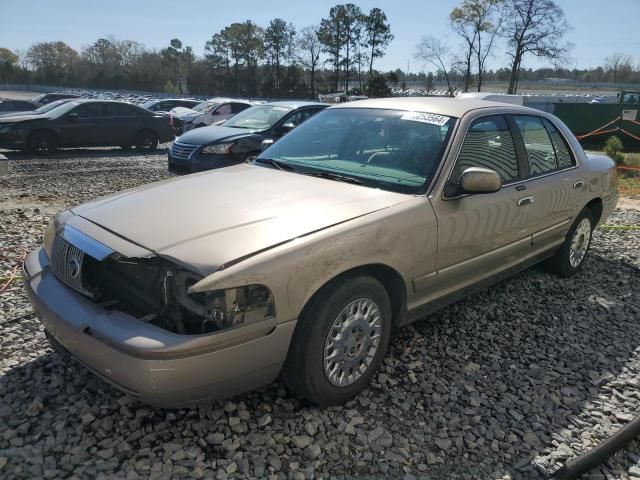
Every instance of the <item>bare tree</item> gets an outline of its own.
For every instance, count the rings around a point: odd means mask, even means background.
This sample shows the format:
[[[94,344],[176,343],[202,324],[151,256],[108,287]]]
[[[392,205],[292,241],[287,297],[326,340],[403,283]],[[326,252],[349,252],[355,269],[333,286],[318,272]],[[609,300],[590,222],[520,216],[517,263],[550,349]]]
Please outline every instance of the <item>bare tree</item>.
[[[507,18],[505,22],[504,34],[511,49],[508,53],[511,57],[510,74],[508,93],[513,94],[517,92],[518,80],[523,60],[528,53],[541,58],[546,58],[557,63],[566,57],[570,45],[561,43],[563,37],[569,27],[562,10],[553,0],[507,0]]]
[[[450,96],[453,96],[453,89],[451,84],[449,72],[451,68],[452,60],[450,59],[448,47],[445,43],[432,36],[423,36],[420,42],[416,47],[416,52],[414,56],[416,59],[432,65],[442,72],[448,87]]]
[[[469,0],[465,0],[462,7],[458,7],[454,8],[449,17],[452,30],[463,39],[465,49],[464,56],[465,63],[464,86],[464,92],[468,92],[470,84],[471,78],[472,59],[476,40],[478,33],[471,19]]]
[[[300,50],[299,60],[302,65],[309,70],[312,95],[315,99],[316,94],[315,81],[315,76],[323,46],[319,38],[319,31],[320,27],[315,25],[306,27],[300,32],[298,39],[298,46]]]
[[[613,83],[617,83],[618,78],[618,74],[622,68],[623,69],[628,66],[629,69],[631,69],[631,63],[632,59],[630,55],[624,54],[625,53],[616,52],[610,56],[605,58],[605,68],[613,74]]]

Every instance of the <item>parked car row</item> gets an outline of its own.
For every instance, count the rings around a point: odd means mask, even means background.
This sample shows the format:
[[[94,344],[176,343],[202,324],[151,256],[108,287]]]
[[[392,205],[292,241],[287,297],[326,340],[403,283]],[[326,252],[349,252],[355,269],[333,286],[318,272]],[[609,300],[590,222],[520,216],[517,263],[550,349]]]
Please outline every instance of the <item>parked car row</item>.
[[[617,200],[615,163],[608,157],[586,154],[570,130],[552,114],[524,107],[475,99],[425,98],[391,98],[333,105],[281,102],[253,106],[223,124],[186,132],[172,147],[168,162],[199,168],[244,159],[260,141],[288,133],[251,162],[145,186],[86,203],[58,214],[47,229],[42,246],[26,257],[23,272],[26,288],[53,347],[68,352],[116,387],[151,405],[177,407],[229,396],[266,385],[280,375],[292,391],[322,406],[344,403],[366,388],[382,363],[394,329],[418,319],[479,289],[539,262],[563,278],[578,273],[589,249],[593,229],[613,211]],[[69,101],[57,109],[79,108]]]
[[[253,105],[249,102],[229,99],[214,99],[200,103],[192,110],[182,107],[174,108],[171,115],[158,111],[152,111],[126,102],[80,99],[63,99],[54,101],[32,111],[17,112],[0,117],[0,147],[28,151],[41,155],[50,155],[59,148],[70,147],[116,146],[127,149],[133,146],[145,150],[155,149],[159,142],[163,143],[175,139],[175,123],[177,118],[187,119],[180,124],[187,125],[199,122],[176,140],[169,150],[169,170],[190,172],[220,167],[242,162],[257,155],[264,147],[263,143],[272,143],[327,105],[309,102],[276,102],[269,104]],[[193,129],[202,125],[211,125],[205,128]],[[152,109],[160,104],[149,105]]]

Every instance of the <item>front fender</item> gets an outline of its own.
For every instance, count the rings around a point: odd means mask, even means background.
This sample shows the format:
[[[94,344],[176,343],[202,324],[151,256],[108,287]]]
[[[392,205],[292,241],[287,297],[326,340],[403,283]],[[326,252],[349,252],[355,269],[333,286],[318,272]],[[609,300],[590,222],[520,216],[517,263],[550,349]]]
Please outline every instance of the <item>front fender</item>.
[[[403,280],[408,298],[413,293],[409,287],[412,279],[435,269],[437,241],[437,229],[435,215],[426,197],[416,197],[411,201],[372,213],[300,238],[253,256],[222,270],[218,270],[190,288],[191,293],[256,284],[266,285],[274,295],[278,322],[285,322],[299,317],[304,306],[317,290],[337,276],[355,268],[375,264],[387,266],[398,272]]]

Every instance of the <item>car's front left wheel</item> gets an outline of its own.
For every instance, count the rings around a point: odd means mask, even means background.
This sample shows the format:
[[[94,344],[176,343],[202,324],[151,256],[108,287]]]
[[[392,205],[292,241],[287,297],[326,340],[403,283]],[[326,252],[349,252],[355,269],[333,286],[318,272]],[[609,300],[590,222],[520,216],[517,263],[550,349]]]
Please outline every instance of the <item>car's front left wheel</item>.
[[[42,130],[33,133],[30,137],[28,143],[29,150],[37,155],[44,156],[53,154],[57,150],[58,144],[56,137],[50,132]]]
[[[386,352],[391,332],[391,309],[389,297],[384,287],[374,278],[367,276],[343,277],[323,288],[303,311],[293,336],[283,371],[283,377],[289,388],[309,400],[323,407],[344,403],[358,394],[367,386],[379,367]]]

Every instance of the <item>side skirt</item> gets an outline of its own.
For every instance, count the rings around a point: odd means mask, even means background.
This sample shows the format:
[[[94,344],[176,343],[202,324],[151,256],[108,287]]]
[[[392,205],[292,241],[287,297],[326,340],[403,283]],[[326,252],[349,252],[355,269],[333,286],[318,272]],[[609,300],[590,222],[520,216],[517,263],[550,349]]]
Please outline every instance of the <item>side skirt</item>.
[[[557,247],[532,257],[517,265],[485,279],[473,285],[464,288],[409,311],[399,319],[398,326],[402,326],[407,325],[421,319],[430,314],[447,306],[457,302],[477,292],[483,290],[533,266],[552,256],[557,251]]]

